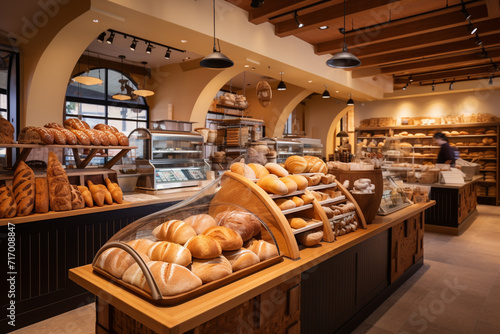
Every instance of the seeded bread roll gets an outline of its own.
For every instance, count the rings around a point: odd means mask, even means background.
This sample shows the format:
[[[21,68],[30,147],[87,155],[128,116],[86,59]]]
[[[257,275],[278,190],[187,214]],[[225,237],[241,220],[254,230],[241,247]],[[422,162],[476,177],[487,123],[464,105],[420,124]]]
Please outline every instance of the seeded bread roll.
[[[218,257],[209,259],[194,259],[191,267],[191,271],[202,280],[203,283],[208,283],[227,276],[232,273],[232,267],[230,262],[222,255]]]
[[[169,220],[158,226],[152,232],[155,237],[160,240],[164,241],[168,241],[180,244],[184,244],[192,237],[196,236],[196,232],[191,226],[184,222],[179,220]]]
[[[160,261],[177,264],[186,267],[191,263],[192,259],[191,252],[187,248],[183,246],[178,244],[165,241],[160,241],[151,244],[148,248],[146,254],[153,261]]]
[[[21,161],[15,171],[13,181],[13,191],[15,198],[17,212],[16,215],[19,216],[26,216],[30,214],[34,208],[35,196],[35,176],[31,168],[22,161]]]
[[[260,261],[264,261],[271,258],[275,257],[279,255],[276,246],[263,240],[252,240],[249,244],[247,248],[249,250],[253,252],[259,257]]]
[[[35,212],[38,213],[47,213],[49,210],[49,198],[48,183],[47,178],[42,177],[44,178],[36,178],[35,181]]]
[[[202,234],[209,236],[213,238],[220,244],[222,251],[233,251],[241,248],[243,244],[243,241],[240,235],[235,231],[229,228],[222,226],[217,226],[206,229]]]
[[[190,251],[193,258],[202,259],[207,259],[214,258],[218,256],[222,253],[222,249],[220,244],[213,238],[209,236],[201,234],[203,235],[198,235],[191,238],[185,243],[185,247]]]
[[[217,223],[214,218],[207,214],[197,214],[199,215],[194,215],[190,216],[187,218],[183,219],[183,221],[191,226],[195,230],[196,234],[201,234],[206,230],[211,227],[217,226]]]
[[[56,211],[67,211],[72,209],[71,193],[71,189],[67,175],[65,171],[54,152],[49,152],[47,168],[47,177],[49,188],[49,201],[51,210]]]
[[[260,262],[259,257],[253,252],[247,249],[243,248],[232,252],[228,252],[224,253],[224,255],[230,263],[232,267],[232,272],[236,272],[240,270],[251,266],[256,264]]]
[[[11,189],[11,188],[5,185],[1,186],[0,187],[0,218],[11,218],[15,217],[16,213],[17,206],[15,200],[14,194]]]

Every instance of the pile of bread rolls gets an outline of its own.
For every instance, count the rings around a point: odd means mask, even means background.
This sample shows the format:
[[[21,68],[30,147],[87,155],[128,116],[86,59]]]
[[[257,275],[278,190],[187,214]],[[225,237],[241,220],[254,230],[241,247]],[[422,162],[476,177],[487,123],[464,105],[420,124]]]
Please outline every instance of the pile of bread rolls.
[[[97,124],[93,129],[84,121],[75,118],[71,118],[64,121],[64,127],[59,124],[53,122],[47,124],[43,127],[37,127],[29,126],[22,129],[19,134],[18,139],[18,143],[33,144],[43,144],[50,145],[54,144],[61,145],[83,145],[106,146],[128,146],[129,142],[128,137],[113,126],[102,124]]]
[[[112,182],[106,177],[106,185],[95,185],[89,180],[89,188],[70,184],[66,172],[54,152],[49,152],[47,168],[47,177],[35,177],[34,172],[28,165],[21,161],[15,171],[11,187],[7,185],[0,186],[0,218],[12,218],[16,216],[26,216],[32,213],[46,213],[50,211],[66,211],[84,208],[85,206],[92,207],[94,203],[98,206],[103,206],[106,201],[107,204],[118,203],[122,203],[123,195],[121,190],[117,183]]]
[[[353,188],[351,191],[352,193],[359,194],[373,194],[375,190],[375,184],[372,184],[372,183],[371,179],[366,178],[362,178],[353,182]]]
[[[138,252],[147,264],[163,296],[172,296],[190,291],[204,284],[221,279],[230,275],[234,272],[250,267],[260,262],[279,256],[278,251],[275,245],[265,241],[256,239],[260,234],[261,225],[259,219],[251,213],[243,211],[222,211],[214,217],[207,214],[200,214],[189,216],[182,220],[168,220],[154,228],[150,239],[135,239],[126,243]],[[125,250],[110,248],[102,253],[96,262],[96,266],[112,275],[149,293],[150,289],[143,273],[139,266]]]

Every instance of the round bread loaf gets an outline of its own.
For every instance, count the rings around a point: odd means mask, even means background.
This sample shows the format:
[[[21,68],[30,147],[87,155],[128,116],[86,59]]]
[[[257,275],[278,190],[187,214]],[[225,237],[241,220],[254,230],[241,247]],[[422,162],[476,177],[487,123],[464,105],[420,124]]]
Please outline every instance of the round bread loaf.
[[[292,228],[297,229],[302,228],[307,226],[307,222],[303,219],[298,217],[293,218],[289,219],[289,222]]]
[[[191,263],[192,259],[191,252],[185,247],[179,244],[169,242],[165,241],[160,241],[151,244],[148,248],[147,253],[148,257],[153,261],[161,261],[171,263],[175,263],[182,266],[187,267]]]
[[[307,162],[304,158],[300,156],[295,155],[287,158],[285,162],[285,167],[290,173],[297,174],[304,172],[307,166]]]
[[[287,187],[288,191],[287,194],[290,194],[296,191],[297,191],[298,187],[297,183],[292,179],[288,177],[283,177],[278,179],[283,182]]]
[[[100,268],[117,278],[122,278],[126,270],[135,263],[135,261],[130,254],[123,250],[118,248],[109,248],[102,253],[97,260],[95,265]],[[143,253],[138,254],[143,258],[145,262],[149,262],[149,258]]]
[[[247,165],[255,172],[256,178],[258,178],[259,179],[269,174],[269,172],[263,165],[256,163],[251,163]]]
[[[255,179],[256,175],[253,169],[241,162],[237,162],[232,164],[230,168],[231,172],[233,172],[244,176],[251,179]]]
[[[294,181],[297,185],[297,189],[299,190],[303,190],[307,188],[308,186],[308,182],[307,178],[301,175],[290,175],[286,177]]]
[[[215,239],[220,245],[223,251],[233,251],[241,248],[243,244],[243,241],[240,235],[235,231],[231,229],[224,226],[216,226],[208,229],[203,232],[203,234],[211,237]]]
[[[296,240],[297,239],[299,243],[307,247],[309,247],[313,246],[317,244],[322,240],[323,236],[323,232],[320,228],[319,230],[312,230],[306,231],[297,235],[296,236]]]
[[[237,211],[223,211],[216,216],[215,219],[218,225],[227,227],[237,232],[241,237],[244,242],[259,234],[261,226],[260,220],[255,216],[249,212]]]
[[[247,249],[244,248],[231,252],[224,253],[224,255],[230,263],[232,267],[232,271],[235,272],[240,270],[251,266],[260,262],[259,257],[253,252]]]
[[[189,225],[182,221],[178,220],[170,220],[158,226],[153,230],[152,234],[158,239],[164,241],[168,241],[181,244],[185,244],[191,237],[196,236],[195,230]]]
[[[201,234],[206,230],[211,227],[217,226],[217,223],[214,218],[207,214],[197,214],[199,215],[194,215],[190,216],[183,220],[184,222],[188,224],[195,230],[196,234]]]
[[[203,283],[208,283],[227,276],[232,273],[232,267],[230,262],[222,255],[214,258],[208,259],[194,259],[191,267],[191,271],[202,280]]]
[[[267,192],[272,194],[281,195],[286,195],[288,192],[288,188],[284,182],[280,180],[279,180],[277,176],[273,174],[269,174],[261,178],[257,183],[257,185]]]
[[[247,248],[249,250],[256,254],[259,257],[260,261],[264,261],[271,258],[275,257],[279,255],[276,246],[263,240],[252,240],[249,244]]]
[[[190,251],[193,258],[203,259],[207,259],[214,258],[218,256],[222,253],[222,249],[220,244],[213,238],[209,236],[201,234],[203,235],[198,235],[191,238],[186,242],[185,247]]]
[[[126,243],[137,251],[141,253],[147,254],[148,250],[148,249],[153,243],[153,241],[146,239],[136,239],[129,241]]]
[[[288,171],[283,167],[278,164],[274,163],[267,163],[265,166],[265,167],[270,173],[279,176],[277,177],[281,177],[288,176],[289,175]]]

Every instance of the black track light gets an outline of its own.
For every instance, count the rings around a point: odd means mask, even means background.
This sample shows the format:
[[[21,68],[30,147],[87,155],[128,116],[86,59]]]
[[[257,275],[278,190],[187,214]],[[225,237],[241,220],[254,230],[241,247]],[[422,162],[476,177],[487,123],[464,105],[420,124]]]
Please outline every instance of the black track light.
[[[299,21],[298,16],[298,14],[296,10],[294,13],[294,18],[298,28],[302,28],[304,25],[303,23]]]
[[[282,77],[282,76],[284,72],[280,72],[281,78],[281,80],[278,85],[277,88],[278,91],[285,91],[287,88],[285,83],[283,82]]]
[[[469,21],[471,18],[471,16],[467,11],[465,7],[465,5],[462,5],[461,13],[464,15],[465,19],[465,20]]]
[[[453,90],[453,86],[454,82],[455,81],[450,82],[449,89],[449,90]]]
[[[130,46],[130,49],[133,51],[135,51],[138,41],[134,38]]]
[[[407,86],[407,83],[403,88],[403,90],[406,90]]]
[[[493,75],[491,74],[489,78],[489,82],[488,83],[489,85],[493,85]]]
[[[329,98],[331,97],[329,91],[327,89],[327,85],[325,85],[325,89],[322,95],[322,98]]]
[[[111,33],[107,40],[106,41],[107,44],[112,44],[113,42],[113,41],[115,34],[116,33],[112,32]]]
[[[478,34],[476,34],[475,39],[474,37],[476,45],[481,46],[483,44]]]
[[[414,81],[412,75],[410,75],[408,80],[410,83]]]
[[[351,94],[349,94],[349,98],[347,102],[348,107],[349,106],[353,106],[354,104],[354,102],[352,98],[351,99]]]
[[[153,47],[151,43],[149,43],[147,49],[146,48],[146,53],[149,54],[153,51],[152,50]]]
[[[104,40],[106,36],[106,32],[102,32],[98,37],[97,40],[99,40],[97,41],[101,43],[105,41]]]
[[[252,0],[250,6],[253,8],[257,8],[261,7],[264,3],[264,0]]]
[[[432,86],[432,90],[434,93],[435,89],[435,85],[433,82]]]
[[[165,59],[170,59],[171,52],[170,49],[167,49],[166,53],[165,54]]]
[[[468,26],[468,30],[472,36],[473,35],[477,32],[477,27],[476,27],[471,23],[470,22]]]

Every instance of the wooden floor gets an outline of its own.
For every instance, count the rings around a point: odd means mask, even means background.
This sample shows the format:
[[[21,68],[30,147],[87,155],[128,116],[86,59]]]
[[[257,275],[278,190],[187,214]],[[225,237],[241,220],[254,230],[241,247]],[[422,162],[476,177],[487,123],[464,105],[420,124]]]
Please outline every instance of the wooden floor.
[[[399,289],[353,332],[357,334],[366,333],[382,334],[387,333],[437,333],[441,334],[454,333],[500,333],[500,207],[478,205],[479,214],[470,228],[460,236],[453,236],[426,232],[424,250],[424,266]],[[79,334],[94,333],[95,309],[91,304],[19,330],[13,333],[64,333]]]

